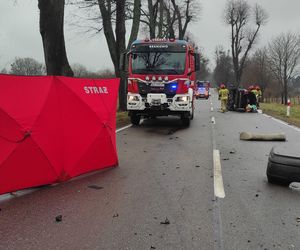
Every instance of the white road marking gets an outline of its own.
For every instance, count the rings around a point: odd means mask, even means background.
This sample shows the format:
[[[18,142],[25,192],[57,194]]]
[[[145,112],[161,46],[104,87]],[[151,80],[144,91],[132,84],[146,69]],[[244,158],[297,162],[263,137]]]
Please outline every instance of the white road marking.
[[[212,117],[211,120],[212,124],[216,124],[216,122],[215,117]]]
[[[214,108],[212,106],[211,108],[211,112],[213,112]]]
[[[116,130],[116,133],[120,132],[133,126],[132,125],[131,123],[130,125],[128,125]]]
[[[281,124],[289,127],[297,131],[298,132],[300,132],[300,128],[297,127],[289,124],[288,123],[281,120],[273,117],[266,114],[263,114],[264,116],[273,120]]]
[[[216,197],[221,198],[225,198],[225,194],[223,182],[222,173],[221,167],[220,154],[219,150],[214,149],[213,151],[213,155],[214,173],[214,193]]]

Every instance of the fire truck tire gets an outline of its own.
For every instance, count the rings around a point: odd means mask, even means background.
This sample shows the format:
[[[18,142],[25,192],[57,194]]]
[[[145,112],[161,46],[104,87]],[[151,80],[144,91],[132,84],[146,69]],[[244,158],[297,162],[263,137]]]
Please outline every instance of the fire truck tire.
[[[183,126],[185,127],[189,127],[190,125],[190,120],[192,120],[188,117],[183,117],[181,118]]]
[[[194,118],[194,107],[192,110],[192,113],[190,117],[190,120],[193,120]]]
[[[137,126],[141,123],[140,122],[141,117],[133,113],[132,115],[131,113],[130,120],[131,118],[131,123],[136,126]]]

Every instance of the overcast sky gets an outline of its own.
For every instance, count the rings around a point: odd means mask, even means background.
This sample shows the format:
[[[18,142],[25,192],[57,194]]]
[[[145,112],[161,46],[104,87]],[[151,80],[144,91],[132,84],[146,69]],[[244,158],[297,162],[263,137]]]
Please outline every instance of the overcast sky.
[[[0,70],[5,67],[9,67],[15,57],[30,57],[44,63],[42,43],[39,31],[39,11],[37,5],[37,0],[0,0]],[[202,5],[202,12],[197,23],[192,24],[189,28],[199,45],[203,48],[206,55],[213,61],[215,47],[222,44],[226,49],[230,49],[229,36],[229,27],[224,24],[222,20],[222,13],[227,0],[199,0]],[[65,29],[66,47],[70,64],[80,63],[94,71],[102,69],[112,68],[112,65],[103,33],[92,37],[77,34],[68,24]],[[269,23],[261,29],[260,36],[256,47],[260,47],[267,44],[272,38],[282,32],[289,31],[300,32],[300,0],[261,0],[255,1],[249,0],[249,3],[258,3],[265,8],[269,16]],[[71,15],[69,6],[66,10],[66,23]]]

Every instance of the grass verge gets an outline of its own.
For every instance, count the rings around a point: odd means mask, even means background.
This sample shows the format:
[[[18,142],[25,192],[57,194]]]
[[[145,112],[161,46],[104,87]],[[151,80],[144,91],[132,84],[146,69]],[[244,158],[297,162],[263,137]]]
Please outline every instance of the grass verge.
[[[295,105],[291,107],[290,116],[291,117],[287,117],[286,114],[287,106],[283,105],[284,104],[272,103],[260,103],[260,108],[262,109],[263,113],[265,113],[279,119],[284,121],[295,126],[300,127],[300,105]]]
[[[128,112],[124,112],[118,111],[116,117],[116,124],[117,128],[121,128],[122,127],[130,124],[130,119],[128,115]]]

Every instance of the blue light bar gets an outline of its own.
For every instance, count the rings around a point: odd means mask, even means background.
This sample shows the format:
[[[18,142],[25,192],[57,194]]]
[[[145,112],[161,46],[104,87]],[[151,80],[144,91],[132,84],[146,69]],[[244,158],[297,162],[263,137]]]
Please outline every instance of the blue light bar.
[[[176,88],[177,90],[177,84],[175,85],[174,83],[172,86],[171,84],[171,89],[175,90]]]

